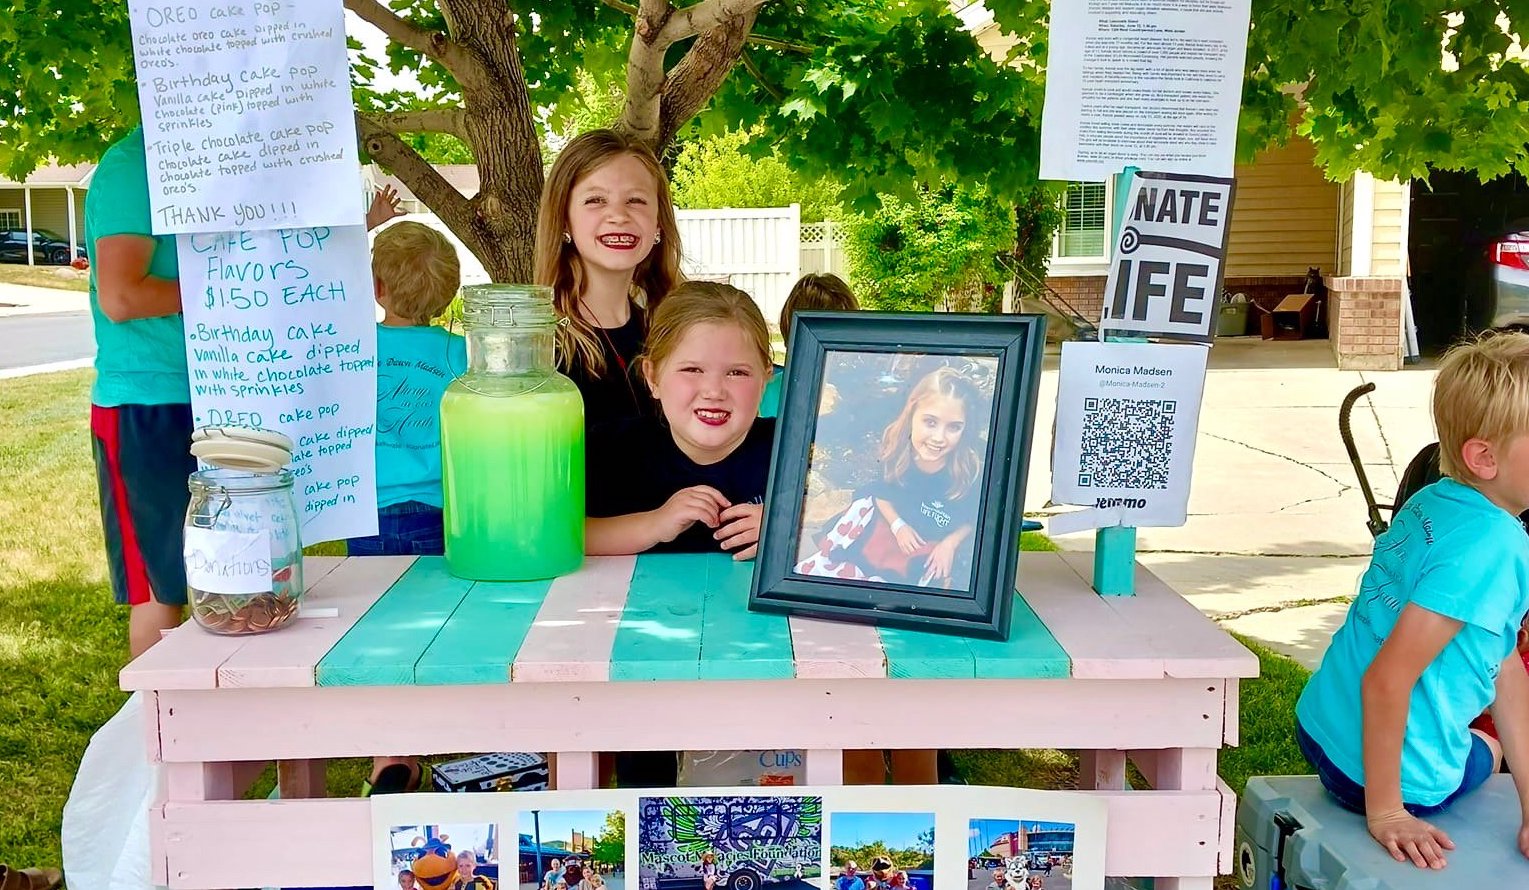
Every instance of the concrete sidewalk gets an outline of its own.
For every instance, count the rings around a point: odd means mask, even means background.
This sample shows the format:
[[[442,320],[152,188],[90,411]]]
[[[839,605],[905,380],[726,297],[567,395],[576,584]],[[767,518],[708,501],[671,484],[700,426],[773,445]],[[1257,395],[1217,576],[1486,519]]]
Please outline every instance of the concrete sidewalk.
[[[1188,522],[1182,528],[1142,528],[1138,533],[1139,560],[1225,627],[1265,643],[1311,667],[1319,661],[1333,630],[1340,624],[1371,550],[1365,503],[1338,432],[1338,407],[1349,390],[1365,382],[1376,383],[1376,391],[1358,403],[1351,419],[1355,440],[1377,499],[1389,504],[1404,466],[1433,436],[1428,406],[1434,371],[1426,366],[1395,372],[1337,371],[1326,341],[1279,342],[1237,338],[1218,341],[1212,351],[1197,443]],[[1053,370],[1044,376],[1026,501],[1027,512],[1045,515],[1072,509],[1048,506],[1050,435],[1057,378]],[[1065,549],[1092,550],[1094,535],[1086,532],[1055,538]]]
[[[40,314],[89,311],[89,297],[86,292],[0,282],[0,317]]]

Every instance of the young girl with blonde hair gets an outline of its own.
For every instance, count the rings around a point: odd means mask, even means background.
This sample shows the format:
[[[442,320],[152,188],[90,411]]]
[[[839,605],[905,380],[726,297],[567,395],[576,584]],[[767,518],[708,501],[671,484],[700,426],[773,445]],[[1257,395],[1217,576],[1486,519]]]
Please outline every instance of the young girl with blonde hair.
[[[560,152],[545,182],[538,218],[535,254],[535,282],[553,287],[555,309],[565,322],[558,330],[559,367],[578,385],[585,402],[586,428],[654,413],[635,366],[646,338],[648,317],[680,280],[680,242],[666,175],[649,147],[613,130],[594,130],[576,137]]]
[[[728,551],[738,560],[755,556],[775,426],[774,418],[757,418],[760,396],[771,375],[768,328],[758,307],[747,294],[726,284],[687,281],[670,294],[653,314],[647,350],[641,360],[641,374],[663,416],[633,419],[591,436],[588,451],[586,549],[591,555],[632,554],[651,550],[677,552]]]

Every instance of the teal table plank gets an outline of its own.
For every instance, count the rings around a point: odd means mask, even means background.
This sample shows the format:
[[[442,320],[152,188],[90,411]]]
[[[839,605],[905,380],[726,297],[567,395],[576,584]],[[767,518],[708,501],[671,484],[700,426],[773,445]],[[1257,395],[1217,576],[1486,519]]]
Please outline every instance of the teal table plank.
[[[415,665],[474,583],[448,574],[442,557],[420,557],[322,659],[316,670],[316,684],[320,686],[382,686],[415,684]]]
[[[703,613],[704,631],[700,653],[699,678],[705,680],[754,680],[791,679],[796,675],[788,617],[784,615],[750,612],[747,606],[755,562],[713,558],[709,562]]]
[[[646,554],[638,557],[624,611],[612,647],[610,677],[612,681],[697,680],[699,676],[703,606],[708,574],[708,561],[717,558],[712,554]]]
[[[1010,639],[1006,642],[974,639],[967,641],[974,658],[975,676],[980,679],[1041,679],[1068,678],[1071,674],[1071,661],[1065,651],[1021,596],[1016,593],[1013,605]]]
[[[453,685],[509,682],[511,667],[528,632],[535,620],[552,583],[551,579],[522,582],[477,582],[461,601],[415,666],[415,683],[419,685]]]
[[[887,627],[878,628],[887,662],[887,677],[899,679],[973,679],[976,675],[973,653],[966,638],[946,634],[932,633]]]

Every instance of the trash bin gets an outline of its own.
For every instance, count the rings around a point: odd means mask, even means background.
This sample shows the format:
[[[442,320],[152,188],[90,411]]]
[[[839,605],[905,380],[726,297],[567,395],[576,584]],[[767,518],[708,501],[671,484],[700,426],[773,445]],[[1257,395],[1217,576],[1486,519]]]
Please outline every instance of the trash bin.
[[[1249,310],[1250,303],[1246,302],[1233,302],[1220,305],[1217,319],[1216,336],[1242,336],[1248,333]]]
[[[1233,868],[1238,887],[1247,890],[1296,890],[1300,888],[1366,888],[1372,890],[1438,890],[1442,888],[1529,888],[1529,862],[1518,851],[1514,841],[1522,821],[1517,795],[1510,775],[1497,775],[1430,822],[1447,832],[1458,848],[1448,855],[1448,869],[1441,873],[1397,862],[1369,836],[1363,817],[1343,810],[1325,793],[1315,776],[1254,777],[1248,780],[1237,811]]]

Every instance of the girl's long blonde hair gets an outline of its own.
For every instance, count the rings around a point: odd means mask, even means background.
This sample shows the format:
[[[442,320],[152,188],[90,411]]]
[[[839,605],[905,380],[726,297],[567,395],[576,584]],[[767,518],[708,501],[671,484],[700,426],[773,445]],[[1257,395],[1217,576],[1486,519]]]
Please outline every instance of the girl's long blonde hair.
[[[901,412],[884,431],[879,455],[885,480],[900,484],[913,462],[911,434],[914,413],[920,403],[931,396],[940,395],[960,401],[967,415],[967,423],[960,442],[947,461],[952,481],[947,496],[952,500],[957,500],[967,495],[981,473],[982,457],[975,444],[979,437],[977,410],[981,403],[980,393],[974,383],[955,369],[943,366],[929,373],[912,388]]]
[[[605,359],[599,332],[577,310],[586,285],[583,265],[575,245],[563,239],[569,227],[568,206],[575,185],[610,160],[625,155],[635,156],[654,177],[656,183],[658,231],[662,238],[633,272],[633,296],[643,301],[652,312],[680,279],[681,246],[667,177],[652,151],[645,145],[615,130],[597,129],[577,136],[560,152],[546,180],[539,207],[535,251],[535,283],[553,287],[554,306],[560,318],[568,320],[557,331],[560,362],[565,368],[580,367],[596,378],[605,374]]]

